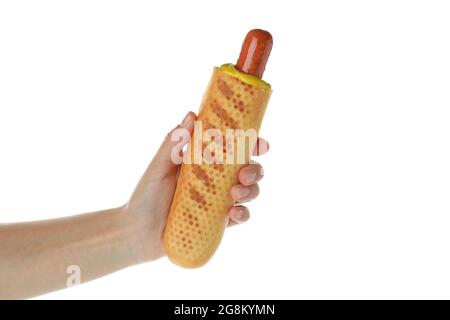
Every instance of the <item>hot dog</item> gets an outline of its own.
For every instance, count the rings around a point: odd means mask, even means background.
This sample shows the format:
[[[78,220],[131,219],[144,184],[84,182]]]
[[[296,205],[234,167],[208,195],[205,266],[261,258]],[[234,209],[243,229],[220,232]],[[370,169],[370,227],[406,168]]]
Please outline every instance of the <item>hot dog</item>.
[[[230,193],[231,187],[238,183],[239,170],[250,160],[250,156],[257,139],[246,139],[243,157],[239,160],[239,151],[236,135],[229,140],[227,134],[231,128],[236,132],[240,130],[255,131],[257,136],[271,93],[271,86],[261,79],[272,47],[272,37],[267,31],[255,29],[250,31],[245,38],[237,64],[226,64],[214,69],[210,82],[201,104],[197,120],[201,127],[202,136],[198,145],[195,130],[188,147],[178,180],[176,189],[167,221],[163,240],[166,253],[172,262],[185,268],[193,268],[202,266],[211,258],[221,241],[228,219],[227,213],[234,203]],[[201,163],[195,163],[195,153],[199,151],[204,155],[213,148],[213,162],[202,159]],[[211,129],[216,130],[221,136],[213,140],[211,138]]]

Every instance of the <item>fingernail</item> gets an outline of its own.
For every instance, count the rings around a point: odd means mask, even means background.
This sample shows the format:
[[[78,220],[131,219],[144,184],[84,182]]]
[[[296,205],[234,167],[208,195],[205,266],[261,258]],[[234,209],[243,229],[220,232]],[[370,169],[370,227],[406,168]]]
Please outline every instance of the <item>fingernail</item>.
[[[255,172],[254,171],[250,171],[245,174],[246,180],[249,182],[247,183],[252,183],[256,181],[257,177]]]
[[[263,177],[264,175],[264,170],[262,166],[260,168],[260,176]]]
[[[237,195],[239,199],[243,199],[249,195],[250,194],[250,190],[248,188],[244,187],[241,187],[237,189]]]
[[[237,220],[241,220],[243,218],[244,214],[244,209],[240,208],[242,209],[239,209],[237,213],[236,212],[235,217]]]
[[[181,124],[184,128],[189,122],[190,120],[190,113],[188,112],[184,118]]]

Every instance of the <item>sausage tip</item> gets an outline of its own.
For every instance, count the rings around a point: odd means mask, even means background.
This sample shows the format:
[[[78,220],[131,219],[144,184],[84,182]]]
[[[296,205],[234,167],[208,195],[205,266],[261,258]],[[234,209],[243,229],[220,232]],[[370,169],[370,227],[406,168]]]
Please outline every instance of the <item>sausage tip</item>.
[[[273,41],[272,35],[267,31],[260,29],[254,29],[248,32],[242,45],[241,51],[236,66],[237,69],[248,74],[255,76],[261,79],[263,75],[268,58],[272,49]]]

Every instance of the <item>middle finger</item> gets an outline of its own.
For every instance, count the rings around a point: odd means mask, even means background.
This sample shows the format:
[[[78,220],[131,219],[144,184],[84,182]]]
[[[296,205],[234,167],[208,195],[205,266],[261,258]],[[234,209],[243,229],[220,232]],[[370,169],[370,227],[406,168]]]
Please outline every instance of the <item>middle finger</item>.
[[[249,164],[242,168],[239,172],[239,182],[245,186],[248,186],[256,183],[262,179],[264,175],[263,167],[258,163],[254,162],[250,164]]]
[[[240,185],[236,185],[231,188],[231,195],[233,199],[237,202],[241,203],[252,200],[253,199],[257,197],[259,193],[259,188],[258,184],[254,184],[249,186]]]

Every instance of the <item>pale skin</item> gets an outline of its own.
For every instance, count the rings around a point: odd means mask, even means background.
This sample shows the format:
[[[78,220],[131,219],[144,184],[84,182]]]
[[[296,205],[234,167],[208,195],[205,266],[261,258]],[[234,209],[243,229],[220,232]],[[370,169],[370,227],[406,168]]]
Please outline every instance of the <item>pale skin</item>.
[[[171,151],[178,141],[171,141],[169,133],[138,183],[128,202],[121,207],[52,220],[22,223],[0,224],[0,299],[20,299],[32,297],[67,287],[68,271],[71,266],[77,266],[81,272],[81,282],[86,282],[130,266],[158,259],[164,256],[162,236],[176,185],[179,169],[171,160]],[[230,193],[236,204],[229,210],[230,226],[246,222],[249,218],[249,210],[241,204],[255,198],[259,192],[258,182],[264,177],[262,167],[254,161],[239,171],[239,184],[232,187]],[[196,115],[190,111],[176,128],[184,128],[192,132]],[[268,146],[265,140],[259,139],[258,155],[267,152]]]

